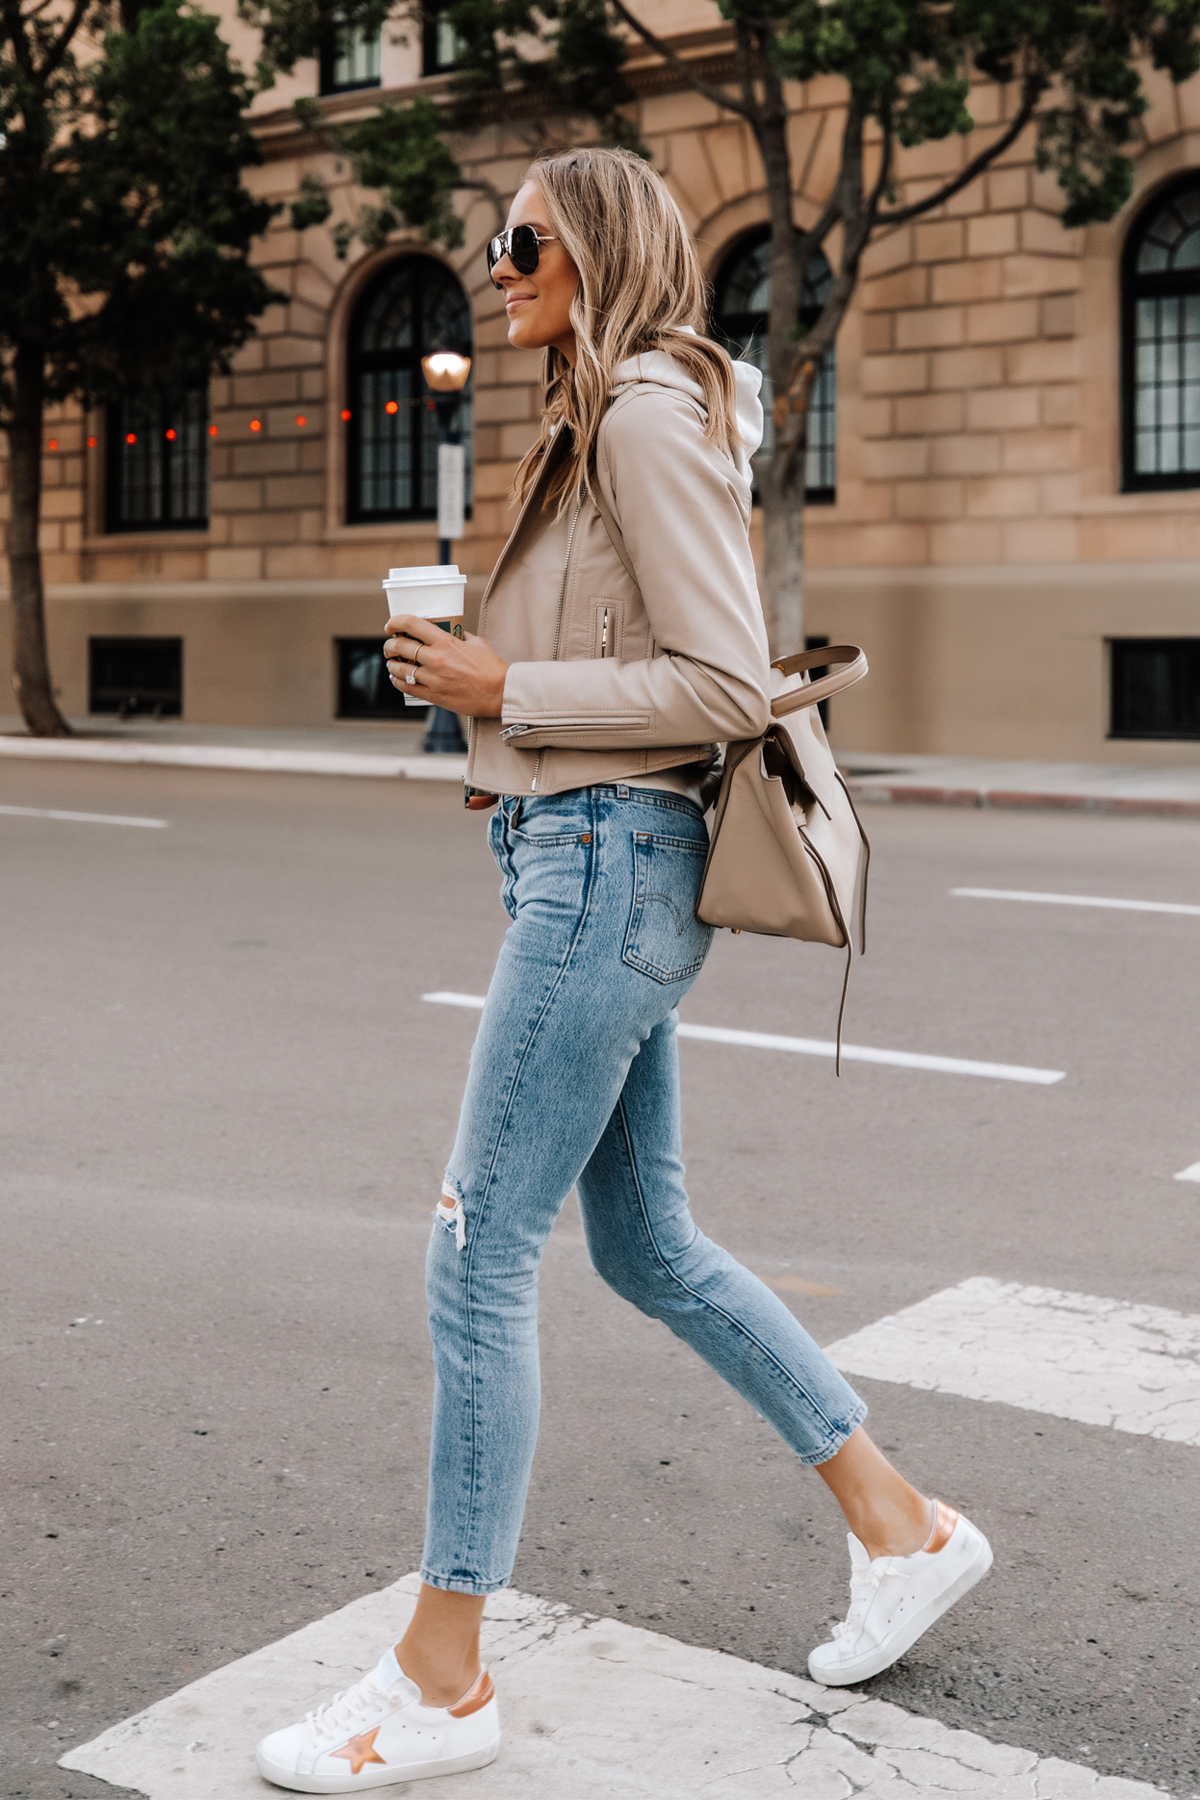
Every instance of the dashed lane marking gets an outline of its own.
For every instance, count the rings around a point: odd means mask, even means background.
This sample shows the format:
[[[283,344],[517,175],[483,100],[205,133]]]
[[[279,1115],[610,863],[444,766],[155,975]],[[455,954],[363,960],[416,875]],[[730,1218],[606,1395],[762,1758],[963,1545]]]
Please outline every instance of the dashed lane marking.
[[[1200,905],[1026,891],[963,887],[950,889],[951,896],[1133,911],[1194,916],[1200,916]]]
[[[830,1359],[848,1373],[1011,1406],[1075,1421],[1200,1447],[1200,1319],[1158,1307],[977,1277],[939,1292],[826,1347]]]
[[[19,817],[38,818],[59,821],[157,829],[169,827],[169,821],[155,818],[115,815],[108,815],[53,809],[44,809],[11,805],[0,805],[0,814]]]
[[[841,1052],[842,1061],[879,1064],[908,1069],[1050,1086],[1064,1079],[1066,1072],[1045,1069],[843,1044]],[[681,1023],[677,1030],[681,1038],[828,1058],[835,1058],[837,1049],[835,1042]],[[441,991],[422,995],[424,1002],[475,1009],[482,1009],[485,997]]]
[[[1197,1162],[1178,1172],[1173,1178],[1177,1180],[1200,1183],[1200,1162]]]

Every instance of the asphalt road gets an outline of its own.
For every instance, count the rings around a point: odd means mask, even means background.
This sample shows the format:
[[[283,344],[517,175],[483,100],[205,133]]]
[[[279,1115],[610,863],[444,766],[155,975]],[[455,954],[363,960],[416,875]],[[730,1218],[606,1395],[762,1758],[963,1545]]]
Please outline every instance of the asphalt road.
[[[116,1790],[54,1768],[57,1754],[159,1697],[418,1565],[431,1380],[420,1283],[427,1224],[450,1141],[476,1015],[420,1002],[431,988],[482,993],[505,924],[481,818],[463,814],[455,787],[31,763],[0,770],[3,804],[165,818],[161,831],[0,814],[3,1329],[3,1793],[13,1800],[81,1800]],[[683,1044],[686,1146],[695,1212],[705,1229],[773,1280],[825,1343],[969,1276],[986,1275],[1200,1312],[1200,1188],[1170,1177],[1200,1157],[1196,1018],[1200,918],[955,900],[954,885],[1200,901],[1200,827],[1181,822],[875,808],[870,946],[853,984],[847,1037],[866,1044],[1067,1070],[1059,1085],[1040,1087],[851,1064],[694,1042]],[[994,1575],[874,1688],[912,1711],[1190,1797],[1200,1789],[1198,1449],[877,1381],[863,1383],[875,1434],[912,1478],[977,1517],[998,1552]],[[798,1672],[825,1622],[843,1611],[847,1567],[838,1516],[820,1483],[667,1332],[628,1309],[591,1274],[570,1207],[550,1243],[543,1278],[544,1427],[515,1584],[542,1595]],[[723,934],[684,1010],[693,1022],[825,1038],[832,1034],[841,958],[824,950]]]

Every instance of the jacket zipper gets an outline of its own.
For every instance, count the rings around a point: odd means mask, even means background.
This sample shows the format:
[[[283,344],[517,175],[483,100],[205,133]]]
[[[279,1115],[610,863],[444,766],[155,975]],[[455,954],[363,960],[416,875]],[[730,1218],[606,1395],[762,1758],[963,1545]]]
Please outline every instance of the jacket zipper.
[[[608,635],[609,621],[609,608],[606,606],[603,616],[600,654],[602,659],[607,656]]]
[[[586,732],[602,729],[648,730],[652,722],[652,715],[644,712],[625,711],[594,715],[584,719],[545,716],[534,723],[518,723],[505,729],[500,735],[504,741],[515,740],[531,732],[552,729],[557,733],[565,733],[576,730]]]
[[[553,652],[551,660],[557,661],[560,647],[564,605],[569,571],[569,562],[576,528],[582,507],[582,501],[577,508],[570,526],[564,561]],[[543,749],[538,753],[531,785],[531,793],[536,792],[543,759],[545,753]]]

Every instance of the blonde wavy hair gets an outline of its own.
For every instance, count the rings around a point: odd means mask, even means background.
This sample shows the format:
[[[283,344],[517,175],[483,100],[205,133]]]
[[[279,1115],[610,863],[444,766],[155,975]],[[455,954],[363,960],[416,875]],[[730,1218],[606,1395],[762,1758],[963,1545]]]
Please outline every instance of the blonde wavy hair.
[[[580,281],[569,312],[578,350],[575,368],[552,346],[543,352],[544,407],[539,438],[518,466],[513,486],[522,501],[532,488],[552,437],[563,427],[570,433],[571,448],[549,483],[545,504],[560,513],[583,497],[602,419],[608,406],[618,364],[631,357],[655,350],[667,352],[701,388],[707,413],[705,436],[733,454],[736,441],[736,390],[731,361],[725,350],[699,333],[705,325],[707,292],[696,252],[678,208],[661,177],[644,159],[621,149],[581,148],[538,158],[524,177],[535,185],[546,207],[547,223],[579,271]]]

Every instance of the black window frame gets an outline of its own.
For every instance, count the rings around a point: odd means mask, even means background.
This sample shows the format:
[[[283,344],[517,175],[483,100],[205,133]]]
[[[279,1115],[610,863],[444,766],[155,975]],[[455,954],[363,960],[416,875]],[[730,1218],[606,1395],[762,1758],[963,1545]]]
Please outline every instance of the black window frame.
[[[336,65],[343,48],[341,41],[343,33],[357,31],[357,27],[349,27],[335,23],[322,45],[319,57],[319,96],[324,97],[379,88],[382,83],[382,31],[376,35],[380,68],[374,76],[340,83],[336,78]]]
[[[442,14],[444,9],[435,5],[426,5],[422,12],[422,77],[426,78],[450,72],[458,66],[458,56],[454,55],[448,60],[442,60],[440,53],[440,39],[443,22]]]
[[[1137,272],[1137,261],[1149,231],[1162,211],[1190,189],[1200,195],[1200,169],[1186,172],[1161,187],[1141,206],[1127,234],[1121,261],[1121,356],[1120,368],[1121,412],[1121,488],[1123,492],[1177,491],[1200,487],[1200,466],[1189,471],[1139,473],[1136,466],[1137,400],[1137,307],[1139,300],[1200,294],[1200,270]]]
[[[729,312],[721,306],[722,290],[727,287],[738,263],[770,241],[771,231],[768,223],[751,228],[735,239],[721,258],[714,283],[711,325],[713,336],[736,357],[742,353],[755,334],[766,332],[767,316],[765,312]],[[821,409],[832,418],[832,443],[827,447],[810,444],[808,454],[827,454],[831,460],[834,478],[831,484],[805,485],[805,505],[835,505],[837,497],[837,385],[836,348],[830,350],[814,383],[814,397],[818,383],[827,380],[831,391],[830,402]],[[801,307],[799,322],[802,326],[812,326],[822,309],[818,303]],[[827,281],[832,279],[832,270],[822,252],[818,251]],[[772,429],[769,417],[765,422],[767,434]],[[756,490],[755,505],[760,501]],[[810,262],[810,285],[813,266]]]
[[[105,531],[110,534],[208,531],[210,494],[208,384],[178,391],[151,389],[132,391],[107,407],[105,423]],[[150,433],[160,470],[160,490],[164,497],[161,517],[153,518],[128,516],[125,474],[128,432],[136,425],[139,433]],[[171,507],[181,485],[187,490],[187,437],[179,438],[179,426],[185,425],[188,401],[197,404],[195,451],[200,465],[200,487],[203,493],[203,511],[172,513]],[[153,411],[158,415],[148,424],[133,408]],[[178,435],[168,439],[168,431]]]
[[[426,387],[420,357],[436,349],[454,349],[473,356],[471,306],[467,291],[453,270],[438,258],[415,250],[391,259],[365,287],[354,308],[347,337],[347,367],[346,518],[348,524],[432,521],[437,517],[436,492],[437,444],[442,440],[443,422],[454,403]],[[364,429],[370,415],[365,386],[371,376],[395,371],[409,375],[409,395],[397,397],[413,431],[409,456],[409,505],[398,507],[374,507],[363,505]],[[384,352],[364,350],[361,337],[379,293],[406,273],[415,286],[413,344]],[[462,298],[461,326],[451,343],[426,330],[426,281],[431,270],[455,284]],[[463,389],[456,406],[457,434],[465,448],[466,518],[471,518],[473,374]],[[432,471],[433,495],[422,501],[423,477]]]
[[[1200,638],[1135,637],[1109,640],[1110,678],[1110,714],[1108,738],[1128,741],[1189,742],[1200,741]],[[1136,676],[1132,665],[1137,657],[1175,655],[1178,667],[1167,666],[1168,704],[1176,713],[1175,721],[1156,728],[1151,725],[1134,726],[1128,722],[1137,702],[1132,689]]]
[[[183,636],[140,634],[99,634],[88,637],[88,707],[90,715],[128,717],[149,715],[158,718],[183,716],[184,642]],[[174,664],[174,679],[165,684],[152,685],[144,681],[115,682],[99,678],[112,672],[103,668],[104,659],[116,650],[124,650],[144,659],[165,652]]]

